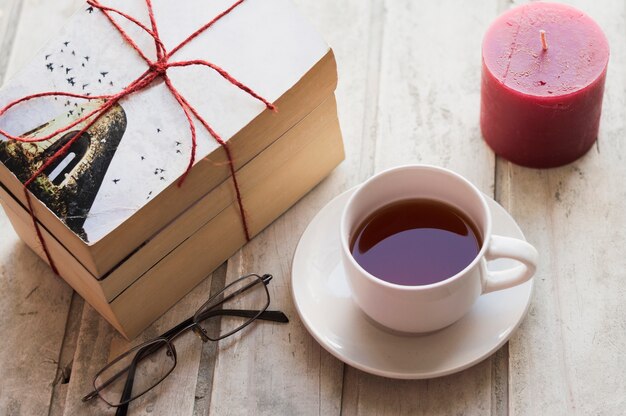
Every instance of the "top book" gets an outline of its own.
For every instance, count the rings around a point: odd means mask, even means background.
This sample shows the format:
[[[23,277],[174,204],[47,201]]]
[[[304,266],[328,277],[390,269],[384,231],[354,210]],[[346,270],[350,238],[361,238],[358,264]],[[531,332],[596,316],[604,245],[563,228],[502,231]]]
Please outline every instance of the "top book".
[[[197,138],[194,165],[182,184],[178,182],[187,171],[192,155],[190,124],[183,107],[161,77],[157,77],[148,86],[121,99],[94,122],[77,141],[29,184],[35,217],[98,278],[103,275],[201,197],[229,177],[231,171],[225,149],[198,119],[192,115]],[[173,86],[229,147],[235,169],[245,164],[315,108],[336,88],[336,66],[329,46],[288,0],[245,0],[168,58],[168,63],[203,60],[217,66],[193,65],[167,67],[167,74]],[[0,136],[0,183],[26,206],[23,184],[95,117],[79,120],[109,102],[107,97],[121,92],[151,68],[141,54],[154,63],[158,58],[154,39],[134,23],[117,14],[110,14],[138,47],[136,51],[101,10],[87,4],[76,13],[56,39],[48,43],[39,54],[0,91],[0,107],[29,95],[52,91],[70,93],[76,96],[47,96],[20,103],[0,117],[0,129],[12,135],[35,140],[76,124],[45,141],[23,142]],[[195,31],[234,5],[234,0],[172,2],[168,0],[152,0],[156,26],[166,52],[172,51]],[[110,0],[105,5],[119,10],[152,28],[145,0]],[[260,97],[276,105],[278,113],[270,111]],[[233,79],[251,90],[235,85]],[[75,95],[90,95],[90,100]]]

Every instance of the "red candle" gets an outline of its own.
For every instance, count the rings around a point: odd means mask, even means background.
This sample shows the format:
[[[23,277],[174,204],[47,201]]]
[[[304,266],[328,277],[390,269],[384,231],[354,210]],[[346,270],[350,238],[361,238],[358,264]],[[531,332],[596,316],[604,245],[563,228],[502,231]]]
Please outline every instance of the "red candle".
[[[539,168],[554,167],[572,162],[587,152],[592,146],[597,138],[609,51],[607,39],[601,29],[589,16],[574,8],[560,4],[535,2],[527,4],[507,11],[495,20],[484,37],[482,54],[481,127],[484,139],[497,154],[519,165]]]

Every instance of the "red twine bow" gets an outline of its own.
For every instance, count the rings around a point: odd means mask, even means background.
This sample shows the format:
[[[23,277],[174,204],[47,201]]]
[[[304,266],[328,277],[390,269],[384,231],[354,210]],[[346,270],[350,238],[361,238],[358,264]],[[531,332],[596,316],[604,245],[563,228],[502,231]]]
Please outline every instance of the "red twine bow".
[[[276,111],[275,106],[233,77],[223,69],[212,63],[204,60],[170,61],[173,55],[246,0],[239,0],[197,30],[177,46],[168,52],[160,38],[152,6],[151,0],[146,0],[151,29],[133,17],[119,10],[100,4],[98,0],[87,0],[89,5],[100,10],[128,44],[135,50],[148,66],[147,70],[117,94],[95,96],[55,91],[32,94],[12,102],[0,110],[0,117],[16,105],[38,98],[50,96],[60,96],[92,100],[105,100],[103,105],[65,126],[43,137],[27,138],[12,135],[0,129],[0,134],[10,139],[22,142],[41,142],[52,138],[91,118],[87,124],[63,146],[50,157],[23,185],[29,212],[38,237],[52,270],[58,275],[58,270],[51,256],[34,213],[30,194],[27,187],[57,159],[65,154],[76,141],[102,116],[120,100],[144,89],[156,79],[161,78],[180,106],[189,124],[192,144],[188,166],[178,182],[181,186],[195,163],[196,149],[196,128],[193,118],[199,121],[202,125],[224,150],[227,157],[246,239],[250,241],[250,236],[240,190],[237,179],[230,147],[177,89],[173,85],[167,73],[168,69],[174,67],[203,66],[212,69],[232,84],[265,104],[268,109]],[[147,57],[121,26],[113,19],[112,14],[116,14],[133,23],[154,39],[157,59],[154,61]]]

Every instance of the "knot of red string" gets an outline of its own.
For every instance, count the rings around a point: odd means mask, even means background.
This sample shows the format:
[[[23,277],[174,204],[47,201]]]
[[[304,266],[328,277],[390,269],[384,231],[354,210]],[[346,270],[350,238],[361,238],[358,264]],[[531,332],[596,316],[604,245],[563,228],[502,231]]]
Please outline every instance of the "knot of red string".
[[[52,164],[69,150],[73,143],[81,137],[97,120],[122,99],[140,91],[148,86],[157,78],[161,78],[179,105],[189,125],[191,144],[191,149],[188,164],[177,185],[181,186],[195,163],[197,145],[195,120],[199,122],[224,150],[227,157],[246,240],[251,239],[234,166],[232,153],[229,146],[211,126],[175,87],[167,74],[168,68],[194,66],[206,67],[216,72],[226,80],[262,103],[270,110],[276,111],[275,106],[248,87],[240,82],[219,66],[205,60],[172,61],[172,56],[246,0],[237,1],[194,32],[176,47],[168,51],[160,38],[151,0],[145,0],[150,21],[150,28],[135,18],[117,9],[103,5],[97,0],[87,0],[88,5],[100,10],[125,41],[143,60],[147,65],[147,70],[118,93],[104,95],[93,95],[54,91],[33,94],[13,101],[0,110],[0,118],[16,105],[42,97],[61,96],[89,100],[103,100],[103,105],[45,136],[32,138],[16,136],[0,129],[0,133],[9,139],[24,142],[39,142],[48,140],[85,122],[80,131],[42,164],[24,184],[24,191],[30,215],[40,242],[53,271],[58,274],[58,270],[50,254],[34,212],[30,194],[27,187]],[[157,59],[152,61],[112,16],[117,15],[138,26],[154,40]]]
[[[150,71],[152,72],[158,76],[165,76],[169,65],[166,59],[164,58],[163,58],[158,61],[154,62],[150,65]]]

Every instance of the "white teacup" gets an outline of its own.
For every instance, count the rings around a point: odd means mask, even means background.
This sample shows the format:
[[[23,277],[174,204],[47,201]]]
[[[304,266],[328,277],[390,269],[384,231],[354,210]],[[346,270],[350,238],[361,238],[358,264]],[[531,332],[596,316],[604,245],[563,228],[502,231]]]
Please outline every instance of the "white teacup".
[[[395,168],[379,173],[362,184],[350,198],[343,212],[340,224],[342,259],[354,300],[367,316],[376,322],[392,330],[409,333],[429,332],[443,328],[457,321],[467,313],[480,295],[518,285],[530,279],[535,272],[538,254],[533,246],[524,241],[492,234],[492,221],[491,214],[483,194],[472,184],[461,176],[447,169],[424,165],[410,165]],[[376,210],[396,201],[414,198],[427,198],[447,203],[457,208],[467,215],[480,231],[483,243],[477,256],[460,272],[434,284],[410,286],[394,284],[378,278],[362,268],[352,256],[350,244],[351,238],[359,225]],[[520,262],[518,266],[503,271],[493,272],[487,271],[486,262],[498,258],[510,258]]]

